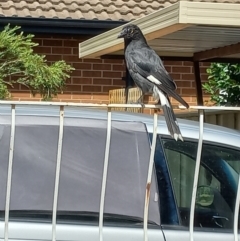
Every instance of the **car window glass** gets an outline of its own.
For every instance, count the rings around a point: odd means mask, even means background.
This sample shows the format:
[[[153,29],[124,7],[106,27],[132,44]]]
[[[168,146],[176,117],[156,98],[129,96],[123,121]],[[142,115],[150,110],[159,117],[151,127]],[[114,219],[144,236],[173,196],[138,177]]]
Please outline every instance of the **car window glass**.
[[[232,229],[233,227],[233,217],[237,186],[238,176],[240,168],[240,151],[212,144],[204,144],[202,153],[201,166],[199,176],[195,212],[195,227],[207,228]],[[176,200],[179,209],[179,213],[181,220],[181,224],[185,226],[189,226],[189,219],[191,200],[193,182],[197,149],[197,142],[186,141],[181,142],[168,139],[164,139],[163,144],[169,170]]]

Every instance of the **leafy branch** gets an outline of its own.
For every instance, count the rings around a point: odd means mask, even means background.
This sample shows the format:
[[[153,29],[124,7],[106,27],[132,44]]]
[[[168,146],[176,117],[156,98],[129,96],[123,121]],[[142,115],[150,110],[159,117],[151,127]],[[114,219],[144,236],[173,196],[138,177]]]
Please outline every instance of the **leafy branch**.
[[[203,89],[204,89],[206,93],[210,94],[211,98],[211,102],[212,101],[218,105],[223,105],[240,106],[240,64],[218,63],[212,63],[210,67],[210,68],[207,69],[208,76],[209,74],[208,79],[209,79],[207,83],[203,84]]]
[[[33,94],[39,93],[44,100],[48,100],[57,95],[62,90],[65,85],[66,79],[70,77],[70,73],[75,69],[63,61],[58,61],[50,65],[49,66],[44,55],[40,55],[33,52],[34,47],[38,46],[38,44],[32,41],[34,35],[30,34],[24,36],[23,32],[18,33],[20,27],[17,26],[12,28],[8,24],[1,33],[0,31],[0,99],[7,99],[10,95],[7,86],[11,86],[15,83],[17,83],[28,87]]]

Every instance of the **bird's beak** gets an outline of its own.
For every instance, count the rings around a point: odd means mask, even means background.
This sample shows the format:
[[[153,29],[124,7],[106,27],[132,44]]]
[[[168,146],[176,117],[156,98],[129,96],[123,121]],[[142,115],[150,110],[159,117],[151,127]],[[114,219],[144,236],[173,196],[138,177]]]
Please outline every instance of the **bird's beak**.
[[[127,33],[126,29],[123,29],[120,33],[117,38],[124,38],[124,37]]]

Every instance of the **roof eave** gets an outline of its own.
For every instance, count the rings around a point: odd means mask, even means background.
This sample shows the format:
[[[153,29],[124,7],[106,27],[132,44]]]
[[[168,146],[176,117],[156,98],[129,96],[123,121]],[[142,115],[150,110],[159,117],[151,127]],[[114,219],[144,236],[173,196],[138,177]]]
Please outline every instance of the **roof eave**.
[[[222,26],[233,27],[240,26],[240,4],[235,4],[200,2],[180,1],[170,6],[133,21],[132,22],[141,28],[147,40],[156,39],[191,26],[197,25],[214,26]],[[85,41],[79,44],[79,58],[98,58],[104,55],[115,53],[123,49],[123,39],[117,39],[117,35],[118,35],[123,26],[121,26],[116,28],[92,38]]]

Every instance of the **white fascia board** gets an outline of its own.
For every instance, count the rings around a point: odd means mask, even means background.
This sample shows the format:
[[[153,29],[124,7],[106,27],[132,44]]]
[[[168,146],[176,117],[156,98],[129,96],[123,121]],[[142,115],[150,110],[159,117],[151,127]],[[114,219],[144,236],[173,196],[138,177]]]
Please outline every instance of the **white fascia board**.
[[[104,54],[109,54],[123,49],[123,39],[118,39],[117,37],[124,25],[119,27],[118,27],[99,35],[89,39],[79,44],[79,58],[94,58],[99,57]],[[146,36],[148,40],[155,38],[156,32],[162,29],[166,29],[167,28],[175,25],[179,23],[179,2],[170,6],[155,12],[146,16],[133,21],[130,23],[138,25]],[[168,34],[168,31],[163,31],[163,34]],[[158,37],[162,36],[159,32]]]
[[[179,23],[187,24],[212,26],[233,27],[240,26],[240,4],[224,3],[197,2],[181,1],[179,5]]]

